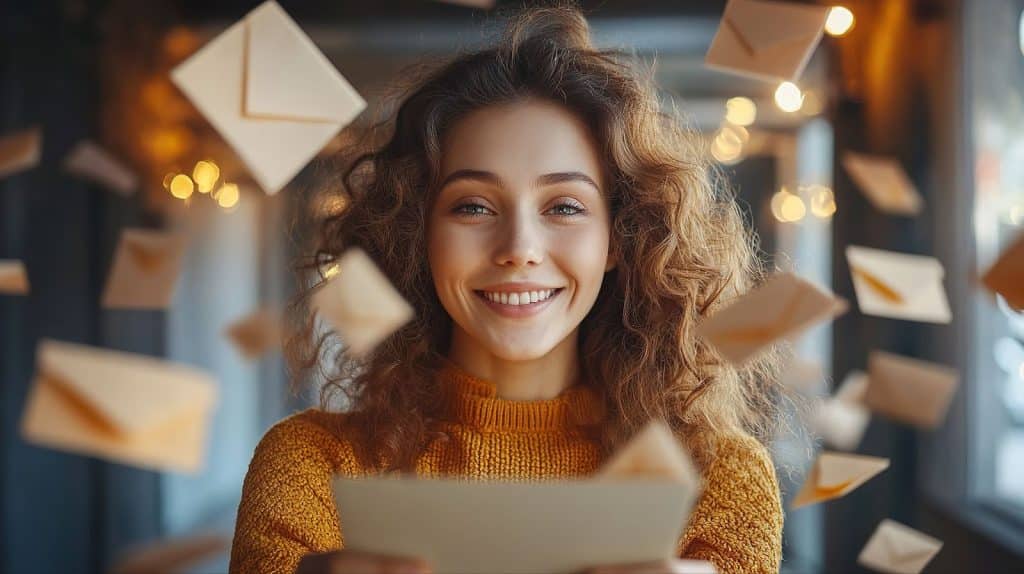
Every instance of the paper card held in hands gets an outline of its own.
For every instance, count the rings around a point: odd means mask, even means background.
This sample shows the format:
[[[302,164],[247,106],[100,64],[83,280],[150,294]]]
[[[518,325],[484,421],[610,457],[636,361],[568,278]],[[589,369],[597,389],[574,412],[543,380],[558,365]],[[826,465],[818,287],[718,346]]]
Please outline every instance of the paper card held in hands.
[[[119,558],[110,569],[111,574],[163,574],[190,571],[187,569],[201,564],[228,552],[230,548],[230,538],[219,534],[199,534],[185,537],[162,540],[131,549]]]
[[[38,165],[41,157],[42,147],[42,131],[37,126],[23,131],[0,135],[0,178],[15,174]]]
[[[700,490],[700,477],[688,455],[665,422],[660,420],[654,420],[616,452],[594,477],[598,479],[656,479],[673,480]]]
[[[837,498],[844,496],[889,467],[889,459],[862,455],[822,452],[811,468],[801,489],[792,502],[793,509]]]
[[[888,418],[924,429],[933,429],[940,425],[944,419],[959,383],[959,376],[956,370],[942,365],[879,351],[872,351],[869,356],[868,386],[864,396],[864,404],[873,411]]]
[[[26,441],[44,447],[99,457],[144,468],[196,473],[202,466],[209,419],[216,401],[216,385],[209,375],[196,369],[140,355],[44,339],[37,349],[37,373],[28,397],[21,425],[21,434]]]
[[[97,183],[116,193],[127,196],[135,192],[138,185],[137,176],[129,168],[103,148],[87,139],[76,144],[65,158],[63,166],[66,171],[83,179]]]
[[[742,364],[755,356],[776,341],[796,336],[814,324],[834,317],[846,311],[847,305],[844,300],[790,273],[782,273],[769,278],[764,284],[744,295],[730,306],[717,312],[698,326],[697,333],[718,350],[725,359],[734,364]]]
[[[854,182],[872,204],[879,210],[888,214],[907,216],[916,216],[923,208],[923,201],[916,188],[896,158],[872,156],[850,152],[845,152],[842,157],[842,164]]]
[[[225,333],[242,355],[249,359],[255,359],[273,350],[281,347],[283,339],[282,313],[276,309],[262,309],[248,315],[229,325]]]
[[[717,32],[705,57],[705,65],[712,68],[766,80],[781,81],[796,80],[802,73],[822,35],[829,7],[759,0],[730,0],[727,4]]]
[[[342,254],[337,263],[337,272],[313,297],[312,302],[318,313],[334,327],[352,356],[365,355],[393,332],[413,318],[414,311],[395,289],[387,278],[361,249],[353,248]]]
[[[845,249],[859,308],[863,314],[933,323],[949,323],[953,318],[943,285],[944,270],[940,262],[932,257],[905,254],[850,245]]]
[[[893,574],[919,574],[938,553],[943,545],[941,541],[895,521],[886,518],[878,526],[858,557],[858,564],[875,571]]]
[[[18,260],[0,260],[0,294],[7,295],[28,295],[30,287],[24,264]]]
[[[998,259],[985,273],[982,278],[982,282],[989,290],[1002,296],[1010,307],[1018,311],[1024,312],[1024,234],[1021,234],[1007,249],[1002,252]]]
[[[818,401],[810,417],[809,426],[823,438],[824,442],[834,448],[845,451],[853,451],[859,446],[870,419],[870,412],[862,402],[868,383],[867,374],[860,371],[852,371],[846,377],[833,397]]]
[[[276,2],[268,1],[260,5],[172,71],[172,79],[239,155],[264,191],[273,195],[282,188],[344,127],[356,118],[365,107],[366,103],[301,29]]]
[[[142,229],[127,229],[122,232],[107,281],[103,298],[103,307],[114,309],[166,309],[172,302],[188,241],[184,236],[176,233]]]

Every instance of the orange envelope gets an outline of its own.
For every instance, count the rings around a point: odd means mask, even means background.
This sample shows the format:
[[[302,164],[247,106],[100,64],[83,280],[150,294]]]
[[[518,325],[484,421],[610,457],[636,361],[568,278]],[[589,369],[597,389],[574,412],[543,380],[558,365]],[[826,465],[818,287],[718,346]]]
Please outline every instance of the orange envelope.
[[[30,289],[26,270],[24,264],[19,260],[0,260],[0,294],[15,295],[24,295],[28,294]]]
[[[933,323],[945,324],[952,321],[952,315],[943,284],[944,268],[936,258],[887,251],[851,245],[845,249],[859,308],[863,314]]]
[[[21,435],[27,442],[48,448],[94,456],[143,468],[196,473],[202,466],[209,418],[216,401],[217,391],[212,377],[197,369],[141,355],[43,339],[37,350],[37,373],[28,397],[21,423]]]
[[[878,209],[884,213],[907,216],[915,216],[923,209],[923,200],[919,194],[916,187],[905,172],[898,160],[889,157],[873,156],[846,151],[842,156],[841,163],[868,200]]]
[[[187,245],[186,237],[176,233],[142,229],[127,229],[122,232],[114,258],[113,266],[108,277],[103,297],[102,307],[116,309],[165,309],[171,305]]]
[[[281,313],[273,309],[262,309],[240,319],[229,326],[226,331],[227,335],[242,355],[250,359],[255,359],[281,346],[283,334]]]
[[[959,383],[958,371],[948,367],[925,361],[873,350],[869,356],[869,382],[864,397],[864,403],[872,411],[897,421],[925,429],[932,429],[940,425],[944,419]]]
[[[705,65],[712,68],[766,80],[796,80],[802,73],[822,35],[829,10],[828,6],[818,6],[781,2],[754,0],[730,0],[727,4],[718,30],[705,57]]]
[[[126,166],[102,147],[88,140],[84,140],[77,143],[65,159],[63,166],[64,170],[83,179],[97,183],[124,196],[128,196],[135,192],[138,185],[137,176]]]
[[[858,557],[858,564],[876,571],[894,574],[919,574],[942,548],[943,542],[893,520],[885,519],[878,526]]]
[[[0,178],[5,177],[38,165],[41,156],[42,144],[42,132],[40,128],[34,127],[29,129],[0,136]]]
[[[777,340],[794,337],[814,324],[834,317],[844,312],[847,307],[846,301],[790,273],[781,273],[771,277],[762,285],[744,295],[727,308],[721,310],[698,326],[697,333],[718,350],[725,359],[734,364],[743,364]]]
[[[402,297],[364,251],[356,247],[344,252],[337,262],[337,273],[313,295],[312,304],[321,317],[330,322],[346,345],[349,353],[355,356],[365,355],[389,335],[413,318],[414,310]]]
[[[821,452],[807,476],[803,485],[790,506],[794,509],[844,496],[889,467],[889,459],[869,456],[828,452]]]
[[[982,283],[992,292],[1003,296],[1009,306],[1019,311],[1024,311],[1024,234],[1021,234],[1006,250],[1002,252],[998,259],[985,273],[982,278]]]
[[[224,554],[230,549],[230,538],[219,534],[200,534],[184,537],[162,540],[131,549],[119,558],[111,568],[111,574],[167,574],[173,572],[182,572],[191,567],[206,562],[219,555]]]
[[[700,488],[700,477],[684,448],[678,441],[667,424],[661,420],[652,420],[609,459],[595,476],[600,479],[641,478],[659,478],[672,480]]]
[[[809,425],[829,446],[845,451],[853,451],[859,446],[870,419],[870,412],[862,402],[868,383],[867,374],[860,371],[852,371],[846,377],[833,397],[829,397],[817,402],[811,415]]]

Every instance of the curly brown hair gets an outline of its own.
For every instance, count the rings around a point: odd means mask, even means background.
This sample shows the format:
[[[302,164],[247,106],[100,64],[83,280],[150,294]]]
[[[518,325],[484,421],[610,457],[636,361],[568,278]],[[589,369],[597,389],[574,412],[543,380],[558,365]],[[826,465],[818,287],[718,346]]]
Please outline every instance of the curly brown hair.
[[[595,49],[583,14],[572,6],[527,9],[511,16],[500,39],[492,47],[458,56],[417,76],[398,97],[397,111],[374,126],[364,140],[339,152],[337,178],[324,190],[329,198],[342,199],[347,208],[320,221],[313,255],[300,263],[304,286],[292,306],[296,332],[289,340],[288,353],[296,382],[317,370],[325,380],[319,397],[325,410],[339,392],[347,399],[345,429],[357,433],[352,445],[365,468],[409,471],[432,440],[449,438],[435,424],[443,414],[446,398],[434,375],[450,343],[451,321],[435,293],[426,252],[428,215],[439,184],[442,143],[446,131],[472,110],[534,97],[555,102],[579,116],[593,131],[612,183],[608,186],[616,267],[606,275],[596,302],[580,326],[582,381],[594,391],[605,408],[605,419],[596,426],[579,425],[608,454],[653,417],[662,417],[689,445],[701,465],[706,463],[722,433],[744,432],[766,439],[778,421],[772,353],[739,370],[725,363],[694,334],[700,318],[761,280],[763,272],[753,239],[734,200],[707,163],[700,140],[685,129],[676,114],[663,112],[652,80],[628,53]],[[361,360],[349,356],[333,335],[318,333],[308,298],[324,279],[322,270],[351,246],[366,251],[417,311],[416,317]]]

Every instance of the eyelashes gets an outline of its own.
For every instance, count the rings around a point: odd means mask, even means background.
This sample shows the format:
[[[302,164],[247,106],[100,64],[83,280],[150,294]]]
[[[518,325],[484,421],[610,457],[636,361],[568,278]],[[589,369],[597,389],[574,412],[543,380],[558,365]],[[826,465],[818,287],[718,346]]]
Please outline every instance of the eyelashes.
[[[546,213],[555,212],[557,213],[551,213],[557,217],[566,218],[570,218],[585,214],[587,209],[575,202],[567,201],[562,201],[549,209]],[[461,203],[452,208],[451,213],[462,216],[471,217],[476,217],[486,215],[492,211],[484,205],[480,203],[470,201]]]

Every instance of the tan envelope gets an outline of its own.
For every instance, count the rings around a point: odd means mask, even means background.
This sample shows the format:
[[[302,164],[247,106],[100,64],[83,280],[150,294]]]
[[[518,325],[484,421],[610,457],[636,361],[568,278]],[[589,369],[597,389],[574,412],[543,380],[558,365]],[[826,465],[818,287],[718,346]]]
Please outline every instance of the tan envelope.
[[[877,571],[894,574],[919,574],[941,549],[943,542],[890,519],[885,519],[878,526],[858,557],[858,564]]]
[[[38,165],[41,156],[42,146],[42,132],[40,128],[34,127],[29,129],[0,136],[0,178],[5,177]]]
[[[240,156],[263,189],[270,195],[280,190],[345,126],[357,117],[365,107],[366,103],[301,29],[276,2],[268,1],[257,7],[172,71],[171,78]]]
[[[250,359],[255,359],[275,349],[281,347],[283,334],[281,312],[275,309],[261,309],[229,325],[225,333],[243,356]]]
[[[872,156],[850,152],[846,152],[842,155],[841,162],[850,176],[866,197],[876,208],[885,213],[897,215],[912,216],[919,214],[923,207],[923,200],[919,194],[916,187],[907,175],[898,160],[888,157]]]
[[[705,57],[705,65],[712,68],[766,80],[796,80],[802,73],[822,35],[829,8],[825,6],[813,6],[782,2],[754,0],[730,0],[727,4],[718,30]]]
[[[790,273],[780,273],[768,279],[764,284],[744,295],[728,307],[719,311],[698,326],[697,333],[718,350],[725,359],[734,364],[743,364],[771,344],[781,339],[794,337],[814,324],[834,317],[846,311],[847,305],[844,300]]]
[[[172,302],[187,245],[187,239],[181,234],[143,229],[127,229],[122,232],[103,296],[103,307],[121,309],[166,309]]]
[[[809,420],[809,425],[813,431],[822,437],[825,443],[834,448],[845,451],[852,451],[857,448],[870,421],[870,411],[863,405],[862,400],[868,384],[867,374],[860,371],[852,371],[846,377],[833,397],[826,398],[817,402]]]
[[[337,263],[338,272],[315,293],[312,300],[313,306],[323,318],[330,322],[348,348],[348,352],[355,356],[365,355],[389,335],[413,318],[414,310],[393,287],[388,279],[377,267],[365,252],[357,248],[352,248],[342,254]]]
[[[230,538],[219,534],[198,534],[191,536],[162,540],[131,549],[121,556],[110,569],[111,574],[166,574],[174,572],[185,572],[187,568],[200,564],[225,553],[230,549]]]
[[[28,295],[30,288],[26,270],[24,264],[19,260],[0,260],[0,294],[13,295]]]
[[[959,383],[958,371],[948,367],[929,362],[879,351],[872,351],[869,356],[869,383],[864,396],[864,404],[874,412],[900,422],[925,429],[931,429],[940,425],[944,419]]]
[[[678,441],[667,424],[661,420],[652,420],[609,459],[595,476],[596,479],[610,479],[657,478],[676,481],[699,489],[701,479],[685,449]]]
[[[794,509],[844,496],[889,467],[889,459],[862,455],[822,452],[818,457],[807,476],[801,489],[793,500],[791,507]]]
[[[28,397],[21,423],[21,435],[27,442],[48,448],[99,457],[144,468],[196,473],[202,467],[209,417],[215,404],[217,391],[213,379],[201,370],[141,355],[43,339],[37,350],[37,373]]]
[[[846,254],[851,273],[859,307],[862,313],[869,315],[943,324],[951,322],[952,315],[943,285],[944,270],[940,262],[932,257],[912,255],[851,245],[846,248]]]
[[[1001,294],[1010,307],[1020,311],[1024,311],[1024,234],[1021,234],[1007,249],[1002,252],[998,259],[985,273],[982,278],[982,282],[991,292]]]
[[[97,183],[124,196],[132,195],[137,190],[138,180],[136,174],[106,150],[93,142],[86,139],[76,144],[65,158],[63,166],[64,170],[83,179]]]

